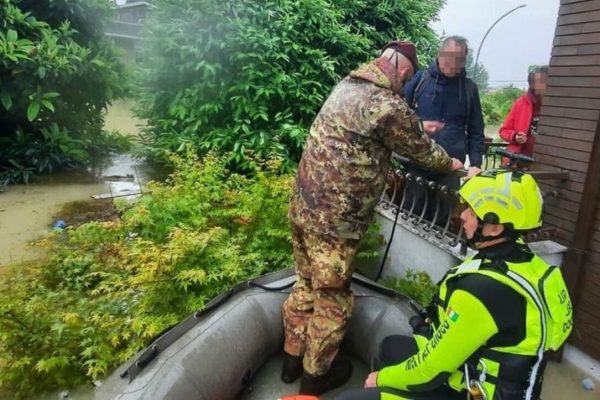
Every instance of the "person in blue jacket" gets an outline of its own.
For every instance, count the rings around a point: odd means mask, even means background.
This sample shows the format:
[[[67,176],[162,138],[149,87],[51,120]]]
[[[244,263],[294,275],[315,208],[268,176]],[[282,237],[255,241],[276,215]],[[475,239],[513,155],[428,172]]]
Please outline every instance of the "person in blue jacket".
[[[479,173],[485,152],[484,137],[484,125],[478,89],[474,82],[466,76],[465,68],[468,51],[467,40],[459,36],[450,36],[443,41],[436,59],[427,70],[418,71],[405,87],[404,93],[407,103],[413,107],[422,121],[425,130],[450,156],[458,159],[464,163],[467,157],[469,161],[468,178]],[[409,171],[415,176],[419,176],[456,191],[460,186],[459,177],[454,174],[438,174],[413,166],[408,166]],[[405,207],[417,215],[421,214],[427,190],[424,185],[409,184]],[[444,206],[438,216],[438,222],[444,223],[453,205],[449,200],[443,199]],[[436,202],[431,200],[427,203],[431,206],[426,215],[431,220]]]

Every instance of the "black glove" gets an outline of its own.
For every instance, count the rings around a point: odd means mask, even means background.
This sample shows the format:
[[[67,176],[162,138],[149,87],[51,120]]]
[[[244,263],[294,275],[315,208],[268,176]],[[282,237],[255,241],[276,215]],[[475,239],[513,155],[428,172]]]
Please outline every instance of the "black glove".
[[[424,336],[428,338],[431,337],[432,332],[432,328],[428,318],[425,318],[422,314],[413,316],[409,319],[409,323],[413,330],[413,334],[418,335]]]

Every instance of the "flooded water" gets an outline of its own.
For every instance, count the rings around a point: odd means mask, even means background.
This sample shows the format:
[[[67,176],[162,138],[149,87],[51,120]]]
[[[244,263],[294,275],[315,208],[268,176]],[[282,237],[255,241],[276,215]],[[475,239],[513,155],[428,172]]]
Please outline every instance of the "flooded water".
[[[101,198],[124,197],[143,193],[145,184],[151,179],[160,179],[162,175],[159,169],[150,167],[147,163],[127,155],[115,155],[104,161],[102,165],[92,169],[71,171],[38,178],[35,183],[27,185],[11,185],[4,193],[0,193],[0,266],[26,261],[40,256],[39,251],[26,244],[50,232],[56,216],[66,203],[78,201],[92,201],[92,196]]]
[[[131,100],[120,100],[115,102],[110,106],[105,119],[105,129],[110,131],[115,130],[123,134],[136,136],[139,135],[140,128],[146,125],[144,121],[134,117],[132,109],[134,108],[135,102]]]
[[[5,193],[0,194],[0,266],[16,263],[34,258],[40,255],[35,249],[27,246],[28,243],[50,232],[52,224],[52,218],[62,207],[67,202],[90,199],[91,195],[107,190],[105,184],[89,179],[83,179],[65,174],[61,176],[56,176],[38,183],[27,185],[10,185]]]
[[[103,195],[103,197],[120,196],[142,192],[144,183],[151,179],[160,179],[164,174],[158,169],[128,155],[115,155],[104,160],[93,168],[62,172],[48,176],[40,176],[30,185],[13,185],[8,187],[4,193],[0,193],[0,267],[10,264],[33,259],[41,254],[27,244],[51,231],[55,216],[66,203],[91,200],[93,195]],[[132,117],[131,109],[134,103],[127,101],[118,101],[109,109],[105,125],[107,130],[118,130],[122,133],[134,136],[139,133],[139,129],[143,122]]]

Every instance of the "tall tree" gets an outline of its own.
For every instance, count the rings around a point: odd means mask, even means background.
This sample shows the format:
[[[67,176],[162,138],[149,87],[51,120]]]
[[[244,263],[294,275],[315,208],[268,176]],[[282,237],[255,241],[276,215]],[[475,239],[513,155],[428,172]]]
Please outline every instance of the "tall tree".
[[[439,39],[428,25],[442,7],[444,1],[392,0],[268,0],[264,1],[244,0],[231,1],[215,0],[156,0],[151,17],[147,21],[147,45],[143,56],[139,116],[148,120],[146,135],[149,152],[154,157],[163,158],[167,151],[183,151],[185,143],[193,143],[201,152],[217,148],[230,155],[232,165],[243,168],[248,165],[244,154],[248,150],[263,158],[280,157],[288,169],[299,159],[310,124],[335,83],[356,66],[377,54],[377,50],[387,41],[398,38],[415,41],[421,54],[432,56]]]

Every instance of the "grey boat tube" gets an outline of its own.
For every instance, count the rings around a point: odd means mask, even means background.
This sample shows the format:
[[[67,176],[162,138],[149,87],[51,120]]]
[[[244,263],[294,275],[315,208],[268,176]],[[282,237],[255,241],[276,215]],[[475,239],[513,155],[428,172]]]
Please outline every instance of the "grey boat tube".
[[[205,309],[192,315],[154,340],[152,344],[118,369],[96,390],[94,400],[178,399],[223,400],[234,399],[252,383],[252,378],[269,358],[282,350],[283,344],[282,304],[287,297],[295,280],[293,270],[284,270],[245,282],[222,294],[209,303]],[[410,334],[409,318],[416,312],[409,298],[381,286],[356,274],[351,285],[355,296],[355,307],[343,345],[343,351],[369,364],[371,359],[376,353],[380,342],[385,336],[393,334]]]

